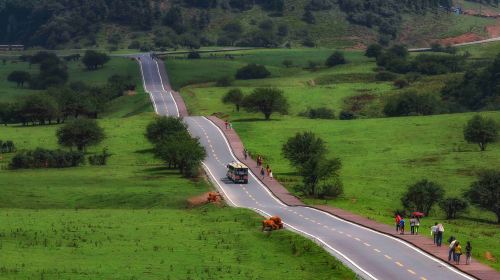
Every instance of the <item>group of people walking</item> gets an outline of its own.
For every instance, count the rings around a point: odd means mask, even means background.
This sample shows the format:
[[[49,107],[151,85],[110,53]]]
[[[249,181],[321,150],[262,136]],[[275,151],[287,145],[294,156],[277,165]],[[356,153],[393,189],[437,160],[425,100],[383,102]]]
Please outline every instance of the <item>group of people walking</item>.
[[[450,244],[449,246],[448,259],[449,262],[454,261],[456,265],[460,264],[461,255],[462,255],[464,250],[462,246],[458,240],[453,236],[452,236],[447,240]],[[471,260],[471,256],[472,248],[470,241],[467,241],[465,249],[466,261],[466,265],[470,264]]]
[[[264,160],[262,156],[258,155],[257,156],[256,158],[257,168],[260,168],[260,174],[262,179],[266,178],[266,176],[271,179],[273,178],[273,172],[269,165],[267,165],[264,169],[263,164]],[[250,157],[250,153],[249,152],[247,149],[243,149],[243,154],[245,161]]]
[[[460,264],[461,255],[465,252],[466,260],[466,264],[471,264],[471,257],[472,247],[470,242],[468,240],[464,249],[458,240],[452,235],[448,240],[449,245],[448,258],[448,262],[454,261],[456,265]],[[443,238],[444,230],[444,226],[440,223],[435,223],[431,228],[431,233],[433,237],[433,241],[436,246],[441,247]],[[405,234],[405,228],[406,222],[403,216],[396,214],[395,219],[396,231],[401,234]],[[411,234],[418,234],[419,231],[420,221],[419,217],[415,216],[411,216],[409,221],[410,225]]]
[[[410,231],[411,235],[413,235],[418,234],[420,225],[420,221],[419,217],[415,216],[412,215],[409,221],[410,227]],[[405,234],[405,230],[406,222],[403,216],[396,214],[395,220],[396,226],[396,231],[403,235]]]

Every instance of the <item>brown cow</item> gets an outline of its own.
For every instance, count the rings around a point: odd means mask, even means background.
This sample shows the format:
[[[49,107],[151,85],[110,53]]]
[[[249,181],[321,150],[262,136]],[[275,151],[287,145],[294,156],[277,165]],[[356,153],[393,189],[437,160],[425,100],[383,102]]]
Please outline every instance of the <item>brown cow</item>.
[[[269,219],[270,220],[264,220],[262,223],[262,231],[267,231],[276,230],[280,228],[278,227],[280,226],[276,225],[274,221]]]
[[[282,229],[283,228],[283,224],[282,219],[278,216],[273,216],[275,217],[271,217],[270,220],[272,220],[276,225],[276,227],[277,225],[279,229]]]
[[[218,202],[221,197],[221,195],[219,193],[215,192],[211,192],[209,193],[208,194],[208,199],[207,199],[209,203],[214,203]]]

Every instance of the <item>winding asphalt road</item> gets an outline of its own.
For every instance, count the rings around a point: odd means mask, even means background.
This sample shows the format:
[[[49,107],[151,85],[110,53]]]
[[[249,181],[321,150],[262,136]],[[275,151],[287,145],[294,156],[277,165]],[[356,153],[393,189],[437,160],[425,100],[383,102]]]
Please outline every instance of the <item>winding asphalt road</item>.
[[[264,216],[279,215],[283,220],[287,228],[313,240],[357,273],[361,278],[386,280],[401,279],[474,279],[439,260],[400,240],[340,219],[334,216],[315,209],[301,206],[291,207],[284,204],[279,200],[252,173],[248,185],[239,185],[230,183],[225,179],[226,173],[226,164],[237,160],[221,130],[205,117],[185,117],[184,121],[188,124],[189,130],[192,135],[199,138],[202,145],[206,148],[208,156],[204,163],[205,169],[226,199],[233,206],[251,209]],[[171,92],[165,89],[163,82],[168,77],[162,77],[159,71],[158,63],[147,54],[138,56],[143,76],[145,89],[150,94],[156,113],[160,115],[179,116],[179,112]]]

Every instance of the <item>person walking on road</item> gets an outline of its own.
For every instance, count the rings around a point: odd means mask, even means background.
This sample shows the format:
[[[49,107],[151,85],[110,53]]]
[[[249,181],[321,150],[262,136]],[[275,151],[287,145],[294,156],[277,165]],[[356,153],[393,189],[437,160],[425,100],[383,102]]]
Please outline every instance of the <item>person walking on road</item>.
[[[443,235],[444,231],[444,227],[440,222],[437,226],[437,239],[436,243],[438,247],[441,247],[442,243]]]
[[[433,243],[436,244],[437,244],[437,232],[438,226],[437,228],[438,223],[436,222],[434,226],[431,227],[431,234],[433,237]]]
[[[457,241],[454,236],[451,236],[448,240],[449,244],[450,242],[449,248],[448,261],[450,262],[453,256],[453,260],[455,260],[455,254],[454,256],[455,249],[455,245],[457,242]]]
[[[232,130],[233,127],[231,122],[228,123],[229,129],[230,130]]]
[[[273,173],[272,170],[270,170],[269,175],[269,176],[272,181],[273,177]]]
[[[418,234],[419,232],[420,220],[420,219],[417,215],[415,225],[415,234],[419,235]]]
[[[396,231],[399,232],[400,228],[400,226],[401,216],[398,214],[397,213],[395,219],[396,227]]]
[[[455,261],[456,265],[459,265],[460,263],[460,258],[462,254],[462,248],[459,242],[457,241],[454,247],[454,251]]]
[[[264,168],[261,168],[261,172],[260,172],[263,180],[265,177],[265,172]]]
[[[405,221],[403,216],[400,221],[400,234],[404,235],[405,233]]]
[[[414,216],[411,216],[410,221],[410,227],[411,235],[414,235],[415,233],[415,228],[416,220]]]
[[[269,165],[267,165],[266,168],[266,173],[269,178],[270,172],[271,170]]]
[[[246,160],[248,159],[248,153],[247,149],[244,149],[243,153],[245,161]]]
[[[469,265],[470,265],[471,261],[471,257],[472,247],[470,241],[467,241],[466,248],[465,247],[466,253],[466,264]]]
[[[225,128],[227,131],[229,124],[229,123],[226,119],[225,121]]]

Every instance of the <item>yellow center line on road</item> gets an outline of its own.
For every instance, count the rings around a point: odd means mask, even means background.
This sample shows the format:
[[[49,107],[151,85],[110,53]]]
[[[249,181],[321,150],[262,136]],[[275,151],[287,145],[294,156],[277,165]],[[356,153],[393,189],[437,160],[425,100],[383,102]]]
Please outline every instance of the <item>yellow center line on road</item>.
[[[390,260],[393,258],[387,255],[384,255],[384,257]]]
[[[408,272],[414,275],[416,275],[416,273],[410,269],[407,269]]]
[[[381,251],[377,249],[372,249],[378,253],[382,252]]]
[[[428,280],[424,277],[420,277],[421,280]]]
[[[396,262],[394,263],[401,267],[405,266],[399,262]]]
[[[360,239],[356,237],[357,238],[353,238],[357,241],[362,241]]]
[[[370,247],[371,245],[370,244],[365,242],[364,245]]]
[[[352,236],[353,235],[347,234],[346,235],[351,238]]]

